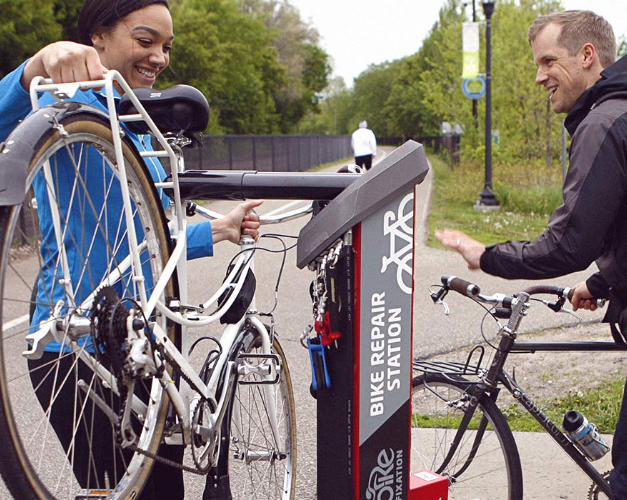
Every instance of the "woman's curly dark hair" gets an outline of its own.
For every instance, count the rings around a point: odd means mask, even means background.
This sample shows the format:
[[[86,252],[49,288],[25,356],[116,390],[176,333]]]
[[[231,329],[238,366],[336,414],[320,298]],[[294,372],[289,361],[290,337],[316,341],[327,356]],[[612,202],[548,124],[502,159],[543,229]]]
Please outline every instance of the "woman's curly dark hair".
[[[133,12],[153,4],[162,4],[169,8],[168,1],[164,0],[86,0],[80,12],[78,22],[78,32],[79,42],[86,45],[92,45],[91,37],[99,28],[111,29],[122,19]]]

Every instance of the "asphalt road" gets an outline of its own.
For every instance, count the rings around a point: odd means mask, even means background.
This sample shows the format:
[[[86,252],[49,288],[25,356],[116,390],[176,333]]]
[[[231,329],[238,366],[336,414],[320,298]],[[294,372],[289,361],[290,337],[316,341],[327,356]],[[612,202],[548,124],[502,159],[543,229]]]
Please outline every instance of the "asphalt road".
[[[480,324],[485,311],[452,292],[447,300],[452,314],[445,316],[442,306],[434,306],[428,295],[428,286],[438,283],[441,275],[457,275],[477,283],[485,293],[503,292],[512,294],[528,285],[524,281],[510,282],[468,270],[460,257],[453,252],[424,246],[425,224],[429,202],[431,179],[431,173],[417,189],[417,209],[415,215],[415,235],[416,247],[414,263],[414,356],[425,356],[448,351],[456,347],[471,345],[481,339]],[[297,413],[298,437],[297,500],[316,499],[316,434],[315,402],[308,392],[311,377],[308,354],[299,341],[300,334],[312,321],[312,309],[308,289],[314,275],[309,270],[298,270],[295,264],[296,254],[293,250],[288,255],[279,290],[279,302],[275,311],[276,325],[280,340],[286,352],[293,380]],[[227,243],[216,245],[214,258],[192,262],[190,266],[189,285],[191,302],[212,295],[221,282],[228,263],[237,248]],[[259,310],[270,310],[274,304],[274,290],[280,256],[258,252],[256,259],[258,306]],[[572,323],[574,319],[566,315],[557,315],[545,308],[535,308],[525,321],[523,330],[528,331]],[[296,235],[308,219],[304,218],[276,226],[269,226],[268,232]],[[186,498],[201,499],[202,481],[193,478],[189,481]],[[572,285],[587,277],[588,271],[552,281],[557,284]],[[212,202],[210,209],[226,214],[235,204],[231,202]],[[267,200],[258,212],[265,214],[276,210],[283,202]],[[207,334],[220,335],[217,326],[193,332],[194,337]],[[11,498],[1,484],[0,499]],[[590,320],[599,315],[585,314],[584,319]],[[377,161],[386,153],[382,149]]]

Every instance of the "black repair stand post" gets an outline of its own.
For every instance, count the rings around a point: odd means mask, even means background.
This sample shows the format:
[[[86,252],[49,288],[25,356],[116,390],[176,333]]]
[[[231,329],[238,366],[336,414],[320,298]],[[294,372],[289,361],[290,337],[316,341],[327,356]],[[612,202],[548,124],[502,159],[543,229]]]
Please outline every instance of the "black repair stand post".
[[[414,187],[423,180],[428,170],[428,165],[421,145],[410,141],[396,150],[341,193],[300,232],[297,261],[300,268],[307,265],[339,239],[344,239],[345,244],[337,264],[340,301],[340,338],[325,350],[331,388],[317,393],[317,500],[352,500],[385,498],[405,500],[409,497],[410,447],[413,276],[413,225]]]

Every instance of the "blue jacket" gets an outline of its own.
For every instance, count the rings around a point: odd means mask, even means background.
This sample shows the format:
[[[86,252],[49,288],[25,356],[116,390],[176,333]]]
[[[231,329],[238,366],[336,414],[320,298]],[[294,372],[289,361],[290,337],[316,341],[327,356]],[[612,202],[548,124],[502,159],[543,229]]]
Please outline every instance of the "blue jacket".
[[[77,303],[81,302],[110,270],[107,266],[113,252],[118,263],[128,255],[128,247],[111,248],[111,244],[125,228],[120,220],[121,195],[118,188],[112,187],[99,168],[92,167],[83,176],[94,189],[89,189],[89,193],[95,209],[77,209],[85,200],[71,191],[75,178],[73,166],[66,155],[63,162],[61,151],[55,157],[58,164],[54,167],[55,189],[62,214],[69,214],[68,225],[74,234],[65,245]],[[32,183],[38,203],[38,214],[42,240],[41,249],[43,283],[39,281],[37,307],[32,323],[34,330],[41,321],[50,317],[50,305],[64,298],[64,292],[54,278],[58,271],[58,253],[45,182],[42,175],[38,175]],[[31,111],[30,97],[20,84],[25,63],[0,81],[0,141],[4,141],[9,134]],[[187,256],[191,259],[213,255],[213,243],[210,222],[205,222],[188,227]],[[71,100],[88,104],[107,113],[106,97],[103,91],[78,91]],[[157,158],[146,158],[144,161],[153,180],[159,183],[167,175]],[[139,151],[152,150],[148,136],[138,136],[125,128],[127,136]],[[80,231],[81,226],[96,227],[99,218],[104,219],[108,213],[107,235],[92,230]],[[85,266],[86,249],[93,246],[102,250],[90,255],[89,264]],[[40,105],[44,106],[55,101],[49,94],[45,93],[40,98]],[[161,203],[164,209],[168,208],[169,198],[160,190]],[[49,344],[47,351],[58,351],[58,345]],[[96,186],[108,186],[98,190]],[[103,203],[106,192],[107,204]],[[80,272],[87,267],[87,272]]]

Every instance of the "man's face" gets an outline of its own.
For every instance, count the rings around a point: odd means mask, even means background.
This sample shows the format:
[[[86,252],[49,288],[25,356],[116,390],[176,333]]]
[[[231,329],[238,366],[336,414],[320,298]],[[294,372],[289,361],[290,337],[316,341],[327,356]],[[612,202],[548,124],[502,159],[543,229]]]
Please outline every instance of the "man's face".
[[[537,35],[532,45],[534,60],[538,68],[536,78],[536,83],[543,86],[549,93],[554,113],[569,113],[580,94],[588,88],[587,76],[582,65],[581,51],[572,57],[566,48],[559,45],[557,40],[561,30],[561,26],[554,24],[549,24]]]

